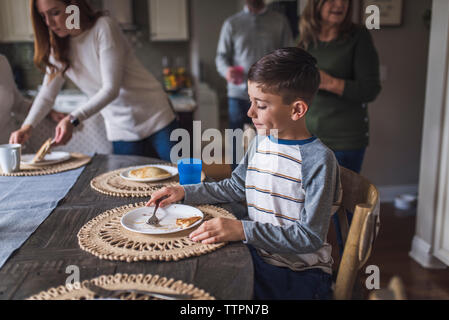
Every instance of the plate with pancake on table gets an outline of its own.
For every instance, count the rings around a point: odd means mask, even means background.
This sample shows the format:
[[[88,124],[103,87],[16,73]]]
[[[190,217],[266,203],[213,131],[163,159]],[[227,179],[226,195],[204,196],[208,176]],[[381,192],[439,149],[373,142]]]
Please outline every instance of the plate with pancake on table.
[[[147,223],[154,211],[154,207],[141,207],[128,212],[121,219],[121,225],[127,230],[138,233],[155,235],[160,234],[169,234],[191,229],[201,224],[204,218],[204,215],[202,211],[194,207],[180,204],[173,204],[164,208],[159,208],[156,215],[159,220],[159,225],[151,225]]]
[[[40,148],[36,154],[30,154],[22,155],[21,160],[21,164],[39,167],[43,166],[47,166],[57,164],[69,160],[71,157],[70,153],[66,152],[62,152],[54,151],[52,152],[51,148],[52,148],[54,141],[51,137],[45,141],[45,142]]]
[[[126,180],[138,182],[154,182],[166,180],[174,177],[178,175],[178,168],[166,165],[146,165],[144,166],[140,166],[131,168],[124,171],[120,173],[121,177]]]

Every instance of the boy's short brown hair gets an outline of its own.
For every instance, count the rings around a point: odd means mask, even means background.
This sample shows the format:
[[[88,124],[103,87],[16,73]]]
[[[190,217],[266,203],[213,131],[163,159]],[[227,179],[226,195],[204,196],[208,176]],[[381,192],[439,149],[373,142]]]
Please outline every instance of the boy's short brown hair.
[[[303,49],[293,47],[279,49],[263,57],[250,68],[248,76],[248,80],[257,84],[263,92],[280,95],[282,97],[285,104],[290,104],[296,100],[303,100],[310,105],[319,88],[320,82],[320,76],[316,59]]]

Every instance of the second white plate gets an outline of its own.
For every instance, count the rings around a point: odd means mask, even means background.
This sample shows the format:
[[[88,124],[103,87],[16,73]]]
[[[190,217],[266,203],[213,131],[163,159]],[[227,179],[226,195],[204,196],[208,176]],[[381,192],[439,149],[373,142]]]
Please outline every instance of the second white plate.
[[[169,179],[177,175],[178,175],[178,169],[175,167],[164,165],[143,165],[145,166],[141,166],[130,168],[121,172],[120,175],[123,179],[131,181],[140,182],[155,182]],[[171,174],[171,176],[163,178],[153,178],[141,179],[130,177],[129,174],[132,170],[141,169],[139,168],[144,168],[147,167],[155,167],[166,170],[167,171]]]
[[[31,154],[23,155],[21,157],[21,163],[25,165],[29,165],[38,167],[41,166],[46,166],[55,164],[63,162],[71,158],[71,157],[70,153],[66,152],[62,152],[54,151],[44,156],[43,160],[37,163],[32,162],[35,156],[35,154]]]
[[[156,215],[160,220],[160,227],[153,226],[146,223],[152,215],[155,207],[142,207],[131,211],[125,214],[121,219],[121,225],[126,229],[130,231],[145,234],[168,234],[186,230],[193,228],[203,222],[204,217],[203,213],[197,208],[185,205],[178,204],[174,204],[164,208],[159,208]],[[181,218],[186,218],[194,217],[198,216],[203,218],[187,228],[182,228],[176,225],[176,219]]]

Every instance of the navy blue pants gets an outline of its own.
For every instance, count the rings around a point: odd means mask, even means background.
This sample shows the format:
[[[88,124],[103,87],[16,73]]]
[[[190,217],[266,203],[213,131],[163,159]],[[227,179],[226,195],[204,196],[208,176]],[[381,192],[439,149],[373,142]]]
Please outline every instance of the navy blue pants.
[[[333,151],[340,166],[351,170],[359,174],[361,171],[363,161],[366,150],[366,148],[362,148],[364,149],[345,151]],[[338,243],[340,255],[342,255],[344,248],[338,215],[335,213],[332,218],[337,230],[336,231],[337,243]],[[347,211],[348,224],[351,225],[353,213]]]
[[[236,98],[228,98],[228,110],[229,124],[229,128],[234,130],[239,129],[243,129],[245,123],[251,124],[252,122],[251,118],[249,118],[247,114],[251,105],[250,101]],[[236,148],[242,146],[242,141],[237,141],[233,137],[233,162],[231,166],[233,170],[238,166],[238,162],[236,158]]]
[[[251,253],[254,267],[254,300],[328,300],[332,298],[332,276],[319,269],[312,269],[299,272],[295,272],[287,268],[274,266],[267,263],[260,257],[254,247],[247,245]]]
[[[364,149],[355,150],[343,151],[334,151],[334,153],[339,164],[339,165],[343,167],[351,170],[357,173],[360,173],[361,171],[363,161],[366,150],[366,148],[362,148]]]
[[[117,141],[113,143],[114,154],[121,155],[134,155],[147,157],[154,158],[158,158],[166,161],[171,162],[170,155],[171,149],[175,146],[177,142],[170,141],[170,136],[172,131],[180,127],[175,119],[171,124],[147,138],[143,140],[130,142],[124,141]]]

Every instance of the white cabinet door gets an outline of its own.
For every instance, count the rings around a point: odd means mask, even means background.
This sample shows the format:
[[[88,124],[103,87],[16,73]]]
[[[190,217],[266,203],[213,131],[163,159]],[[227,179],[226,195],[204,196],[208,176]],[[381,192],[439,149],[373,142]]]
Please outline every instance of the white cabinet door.
[[[34,40],[31,20],[30,15],[29,0],[0,0],[0,42],[31,42]]]
[[[189,39],[188,32],[187,5],[186,0],[149,0],[150,37],[150,41],[185,41]]]

